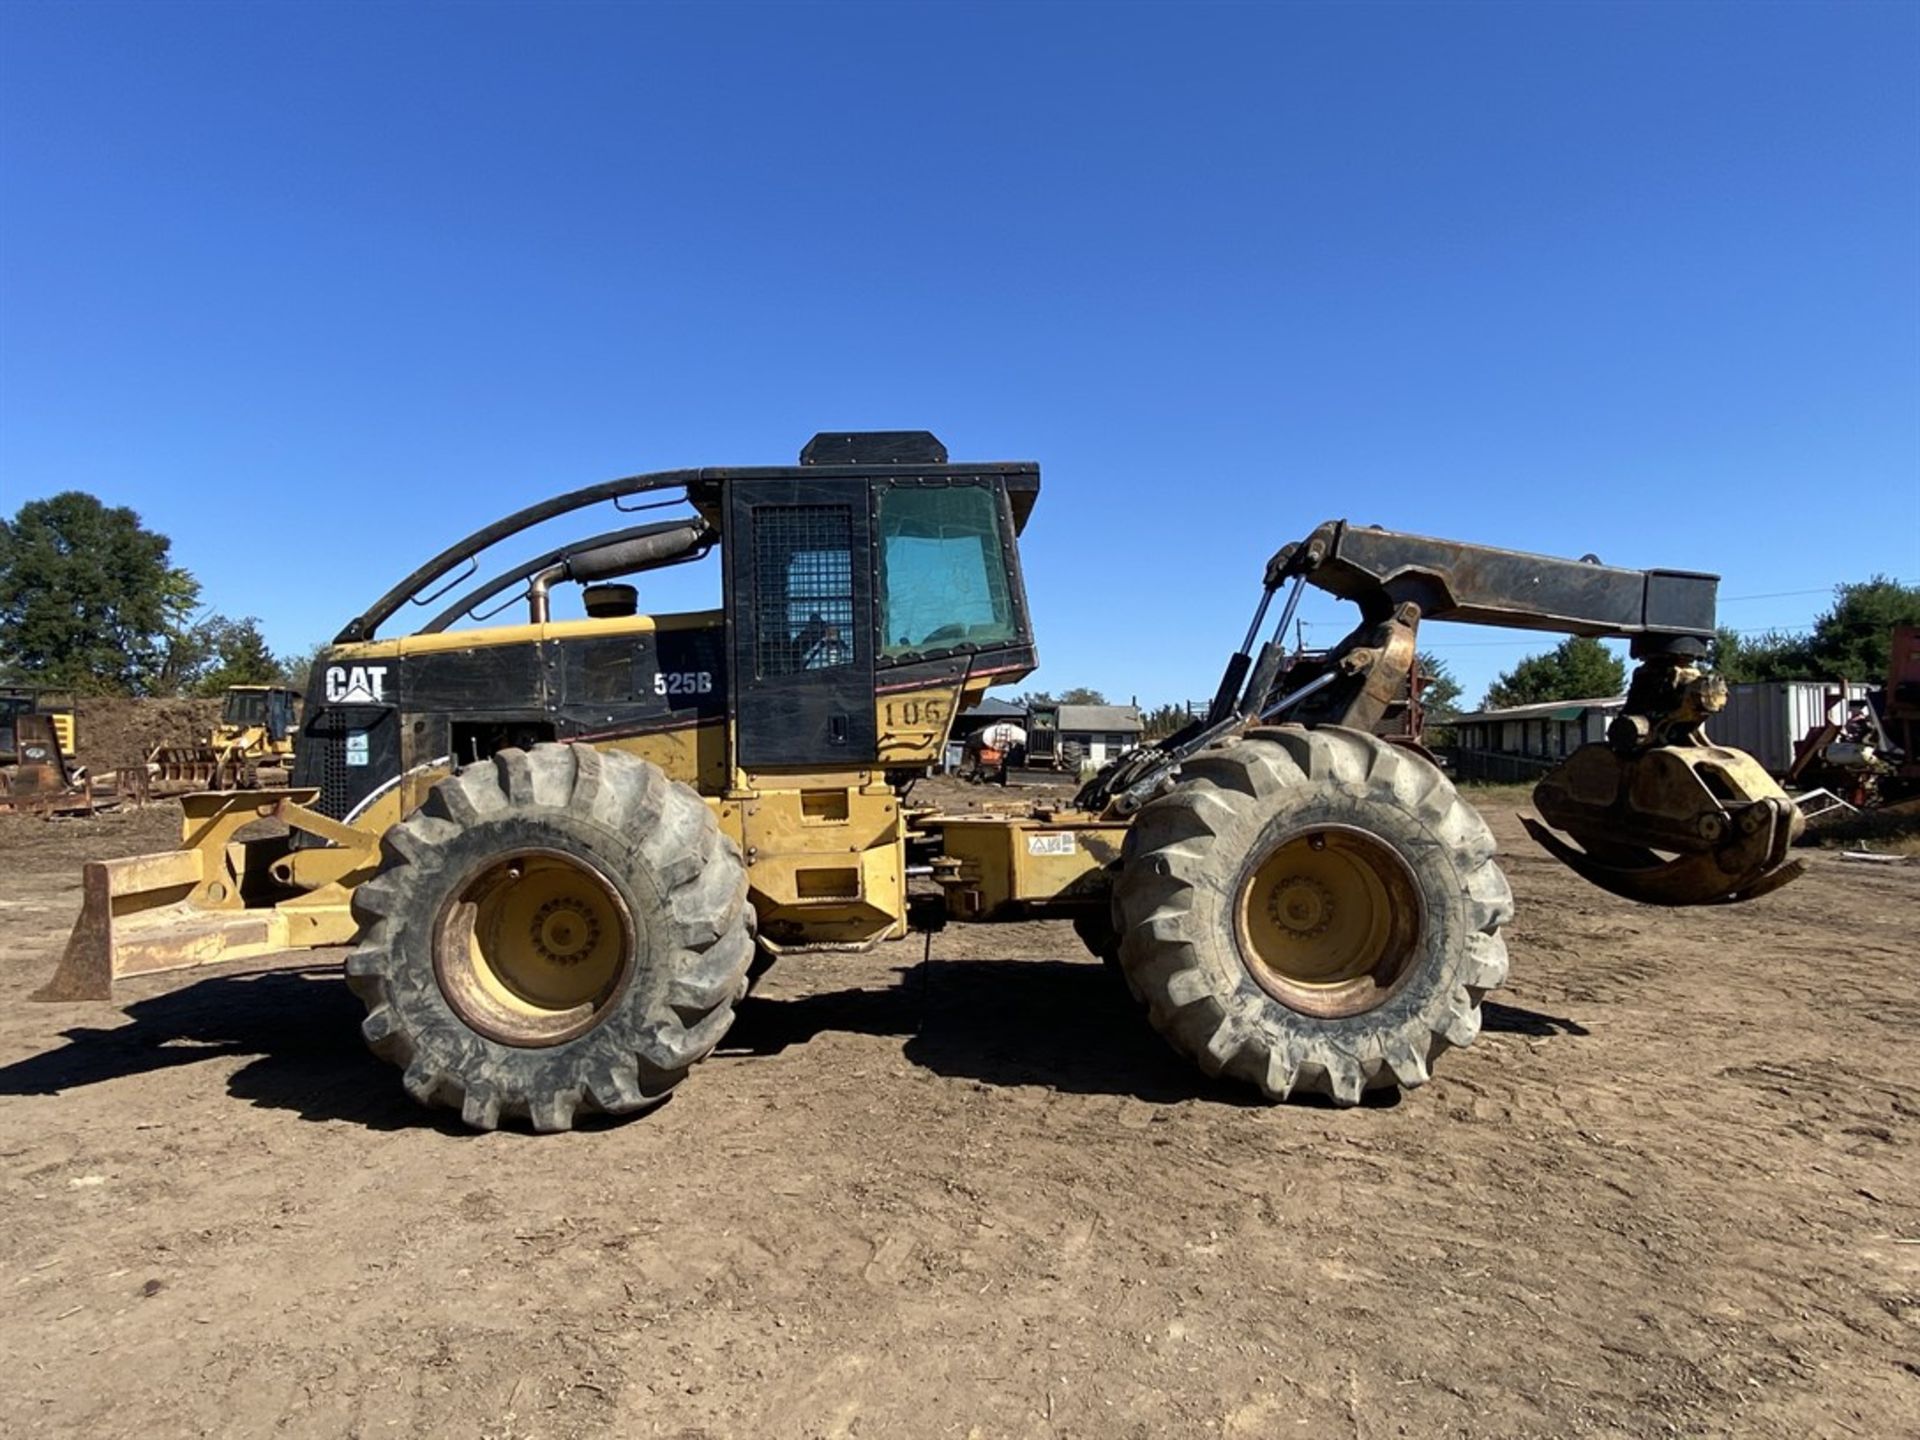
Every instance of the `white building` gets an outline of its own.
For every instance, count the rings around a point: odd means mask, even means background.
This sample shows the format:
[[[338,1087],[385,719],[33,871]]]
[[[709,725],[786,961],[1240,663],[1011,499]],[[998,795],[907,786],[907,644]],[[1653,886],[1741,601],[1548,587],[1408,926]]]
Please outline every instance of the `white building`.
[[[1465,714],[1449,725],[1455,736],[1452,752],[1456,772],[1460,778],[1499,781],[1527,781],[1536,777],[1586,743],[1603,741],[1610,721],[1624,708],[1625,696],[1561,700]]]
[[[1085,760],[1100,764],[1138,746],[1141,741],[1144,726],[1138,710],[1132,705],[1061,705],[1058,710],[1058,725],[1061,743],[1073,742],[1078,744]]]

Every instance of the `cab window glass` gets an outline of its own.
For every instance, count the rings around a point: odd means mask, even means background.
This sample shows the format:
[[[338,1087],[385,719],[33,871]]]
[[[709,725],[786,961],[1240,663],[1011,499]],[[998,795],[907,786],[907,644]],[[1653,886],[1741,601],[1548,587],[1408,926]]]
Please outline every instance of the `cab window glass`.
[[[959,647],[988,648],[1013,642],[1017,636],[1001,539],[998,495],[992,488],[893,486],[882,491],[879,510],[882,581],[880,608],[883,657]]]
[[[231,691],[225,698],[223,721],[231,725],[251,726],[264,724],[266,712],[266,693],[258,691]]]

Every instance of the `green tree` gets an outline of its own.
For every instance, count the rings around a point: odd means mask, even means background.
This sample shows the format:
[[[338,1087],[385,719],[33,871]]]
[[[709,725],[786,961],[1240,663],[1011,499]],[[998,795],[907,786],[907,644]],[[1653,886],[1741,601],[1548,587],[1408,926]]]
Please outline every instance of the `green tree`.
[[[1624,662],[1593,638],[1572,636],[1550,652],[1526,658],[1491,684],[1483,703],[1485,708],[1501,708],[1550,701],[1614,696],[1625,692],[1626,672]]]
[[[1143,740],[1152,741],[1163,739],[1184,727],[1193,719],[1184,705],[1177,703],[1167,703],[1142,712]]]
[[[1103,693],[1098,690],[1086,687],[1073,687],[1060,692],[1057,696],[1047,691],[1027,691],[1014,696],[1012,702],[1026,708],[1060,705],[1104,705],[1108,703]]]
[[[282,662],[286,683],[303,692],[307,689],[313,665],[328,647],[327,642],[317,642],[298,654],[287,658]]]
[[[0,651],[11,656],[11,668],[31,683],[89,693],[152,693],[161,682],[169,636],[179,628],[197,600],[199,585],[187,571],[170,563],[170,540],[145,528],[133,509],[107,506],[86,492],[69,491],[23,505],[11,521],[0,521]]]
[[[1708,665],[1731,683],[1804,678],[1811,678],[1815,668],[1808,637],[1774,630],[1749,638],[1722,626],[1709,644]]]
[[[1891,658],[1891,635],[1898,625],[1920,625],[1920,585],[1903,584],[1885,575],[1876,575],[1867,581],[1836,586],[1834,606],[1816,619],[1809,649],[1818,673],[1809,678],[1828,680],[1880,681],[1887,675]]]
[[[167,636],[158,674],[148,687],[148,693],[165,696],[177,696],[189,693],[212,662],[212,639],[203,624],[180,624]]]
[[[230,686],[280,683],[285,677],[285,668],[267,646],[255,616],[236,620],[216,615],[196,626],[208,659],[192,682],[193,693],[204,697],[219,696]]]
[[[1417,655],[1416,662],[1421,681],[1419,700],[1422,709],[1425,741],[1430,746],[1447,744],[1451,741],[1450,725],[1462,713],[1458,704],[1463,689],[1445,660],[1429,653],[1422,652]]]
[[[1716,629],[1713,639],[1709,642],[1705,665],[1731,682],[1749,678],[1741,673],[1746,663],[1742,641],[1739,633],[1722,625]]]
[[[1836,585],[1833,605],[1818,617],[1806,635],[1774,630],[1750,638],[1726,629],[1718,630],[1710,649],[1710,662],[1729,682],[1792,680],[1879,682],[1888,671],[1892,630],[1901,625],[1920,625],[1920,585],[1908,585],[1880,574],[1867,581]]]

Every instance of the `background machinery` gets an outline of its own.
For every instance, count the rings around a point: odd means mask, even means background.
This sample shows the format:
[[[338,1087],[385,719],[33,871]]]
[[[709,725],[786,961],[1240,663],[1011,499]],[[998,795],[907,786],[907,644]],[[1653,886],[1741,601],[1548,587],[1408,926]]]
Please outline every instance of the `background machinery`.
[[[1823,790],[1852,808],[1911,807],[1920,797],[1920,627],[1896,626],[1891,633],[1889,667],[1883,686],[1861,694],[1843,681],[1824,694],[1825,718],[1796,741],[1793,762],[1782,779],[1797,790]]]
[[[100,801],[95,784],[85,768],[74,762],[76,730],[73,696],[62,694],[63,704],[50,699],[48,692],[28,688],[8,687],[0,690],[0,813],[30,813],[46,816],[93,813]]]
[[[16,721],[19,716],[45,716],[52,727],[62,752],[69,757],[75,755],[75,716],[71,701],[63,705],[51,703],[46,692],[24,687],[0,687],[0,766],[17,764],[20,759],[19,728]],[[37,734],[40,728],[29,724],[29,730]]]
[[[1067,806],[1019,815],[915,816],[915,845],[931,850],[929,893],[911,896],[901,788],[938,764],[954,715],[1037,663],[1017,544],[1040,490],[1035,464],[952,462],[931,434],[816,435],[794,467],[681,470],[609,481],[534,504],[448,547],[356,616],[314,665],[291,786],[185,796],[181,849],[87,866],[83,912],[45,998],[106,997],[121,976],[341,944],[372,1048],[402,1068],[407,1091],[487,1129],[510,1117],[555,1131],[585,1111],[636,1112],[654,1104],[720,1041],[758,954],[871,946],[919,924],[1063,915],[1114,965],[1175,1049],[1274,1098],[1313,1091],[1350,1105],[1371,1088],[1420,1085],[1435,1057],[1478,1033],[1480,997],[1504,979],[1510,898],[1487,826],[1422,752],[1372,733],[1406,685],[1422,617],[1630,639],[1639,662],[1627,708],[1604,743],[1580,751],[1539,785],[1534,835],[1595,884],[1656,904],[1749,900],[1792,879],[1797,811],[1749,758],[1704,737],[1724,690],[1694,665],[1714,627],[1713,576],[1607,567],[1330,523],[1273,556],[1254,618],[1205,716],[1106,767]],[[604,504],[656,516],[527,556],[477,585],[478,556],[538,525]],[[720,606],[672,616],[640,614],[630,577],[717,551]],[[1322,657],[1286,668],[1281,639],[1307,583],[1356,603],[1358,627]],[[554,618],[554,594],[578,584],[584,618]],[[454,628],[517,604],[519,623]],[[425,609],[410,634],[381,633],[406,608]],[[284,836],[240,839],[260,819],[283,821]]]
[[[59,727],[53,714],[23,709],[10,718],[10,759],[0,766],[0,813],[33,813],[48,817],[67,814],[91,814],[98,805],[94,785],[84,769],[74,764],[61,739],[63,733],[71,734],[71,726]]]
[[[152,789],[167,794],[189,789],[221,789],[250,788],[263,782],[285,784],[294,759],[300,692],[287,687],[263,685],[235,685],[223,691],[221,713],[203,744],[158,746],[147,756]]]
[[[984,726],[964,738],[959,778],[979,783],[990,781],[1007,784],[1010,767],[1025,763],[1027,756],[1027,730],[1004,719]]]
[[[1881,794],[1889,803],[1908,804],[1920,797],[1920,626],[1896,626],[1892,636],[1888,678],[1880,699],[1879,724],[1892,774],[1881,783]]]
[[[1085,760],[1084,749],[1078,741],[1061,736],[1059,717],[1060,707],[1055,704],[1031,705],[1027,717],[1025,754],[1021,763],[1034,768],[1056,770],[1077,776]]]

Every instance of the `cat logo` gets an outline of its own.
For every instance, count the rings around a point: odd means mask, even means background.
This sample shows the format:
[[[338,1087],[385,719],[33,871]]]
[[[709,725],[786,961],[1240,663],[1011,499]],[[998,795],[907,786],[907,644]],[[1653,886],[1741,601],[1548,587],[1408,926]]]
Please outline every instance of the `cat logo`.
[[[328,666],[324,676],[324,694],[329,704],[384,704],[388,666],[383,665]]]

